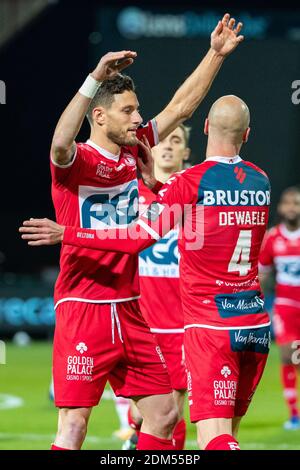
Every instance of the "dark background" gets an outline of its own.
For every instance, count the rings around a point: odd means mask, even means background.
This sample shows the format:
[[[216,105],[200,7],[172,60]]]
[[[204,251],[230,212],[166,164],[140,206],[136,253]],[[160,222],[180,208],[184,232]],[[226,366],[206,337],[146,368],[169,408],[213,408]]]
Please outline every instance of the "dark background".
[[[163,31],[154,37],[147,31],[128,39],[119,28],[120,15],[128,5],[124,2],[87,1],[83,2],[52,1],[43,13],[0,49],[0,80],[6,81],[7,103],[0,106],[1,144],[1,205],[0,266],[1,274],[0,293],[8,295],[8,286],[21,289],[30,284],[26,275],[35,275],[38,282],[48,281],[50,293],[57,268],[59,249],[54,247],[31,249],[20,239],[16,229],[26,217],[54,217],[50,193],[49,151],[52,135],[57,121],[64,108],[101,57],[109,50],[131,49],[138,51],[138,59],[127,72],[134,78],[144,120],[154,117],[169,101],[176,89],[200,61],[209,46],[209,33],[212,19],[225,13],[224,7],[210,2],[185,2],[183,7],[173,2],[136,2],[137,13],[147,14],[148,20],[158,19],[157,15],[186,15],[189,11],[190,31],[180,37],[171,37]],[[299,183],[300,167],[299,143],[300,107],[291,103],[292,82],[300,78],[300,13],[298,9],[273,9],[261,8],[253,2],[241,2],[239,7],[226,2],[226,9],[239,20],[244,18],[246,40],[226,61],[206,98],[189,123],[192,127],[192,164],[204,159],[206,140],[202,131],[205,117],[213,101],[223,94],[235,94],[245,100],[250,108],[252,130],[249,143],[242,149],[241,156],[255,162],[269,174],[272,186],[272,199],[271,220],[274,219],[276,206],[280,193],[286,186]],[[77,140],[86,140],[90,134],[86,122]],[[202,16],[205,20],[198,32],[193,29]]]

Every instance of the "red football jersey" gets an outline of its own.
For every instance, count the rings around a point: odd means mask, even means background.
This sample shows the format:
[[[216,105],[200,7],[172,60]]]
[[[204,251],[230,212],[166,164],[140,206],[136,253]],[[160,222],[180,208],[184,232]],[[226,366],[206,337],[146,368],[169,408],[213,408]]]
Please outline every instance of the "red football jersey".
[[[275,306],[282,306],[295,307],[298,311],[300,308],[300,229],[293,231],[289,231],[283,223],[274,227],[266,234],[261,251],[259,260],[261,272],[267,272],[271,270],[274,265],[276,273]]]
[[[76,153],[71,163],[64,166],[60,166],[51,161],[52,187],[52,196],[55,209],[57,222],[63,225],[75,225],[84,228],[99,229],[109,227],[127,227],[138,215],[138,188],[136,170],[137,146],[121,148],[120,155],[114,155],[89,140],[87,142],[77,144]],[[138,255],[102,252],[95,250],[62,245],[60,261],[60,273],[56,283],[54,297],[56,306],[61,302],[69,300],[95,303],[99,302],[122,301],[134,299],[139,296],[138,265]],[[156,124],[153,119],[146,126],[138,128],[137,135],[139,139],[145,134],[151,146],[157,145],[158,141]]]
[[[179,288],[178,241],[178,229],[173,229],[155,244],[140,253],[139,258],[139,264],[140,286],[141,292],[140,305],[143,315],[146,319],[152,331],[157,333],[178,332],[183,332],[184,321]],[[141,214],[157,197],[145,186],[142,180],[139,180],[139,205]]]
[[[260,248],[267,225],[270,200],[270,188],[269,181],[265,173],[255,165],[237,156],[231,159],[222,157],[212,157],[174,177],[160,192],[158,202],[167,206],[179,205],[184,215],[182,235],[179,239],[181,294],[185,323],[185,328],[194,327],[231,328],[262,326],[269,324],[269,318],[264,309],[264,301],[258,279],[258,258]]]
[[[80,230],[73,228],[66,228],[64,235],[64,242],[80,246],[90,246],[96,248],[131,253],[144,249],[166,234],[181,218],[182,222],[182,236],[179,236],[181,298],[184,312],[185,328],[198,327],[229,329],[245,329],[270,325],[268,314],[264,308],[264,301],[258,279],[258,256],[267,225],[270,201],[270,184],[267,176],[259,167],[236,156],[230,159],[223,157],[212,157],[197,165],[171,177],[161,190],[156,200],[130,228],[106,231]],[[236,334],[235,341],[243,341],[246,337]]]

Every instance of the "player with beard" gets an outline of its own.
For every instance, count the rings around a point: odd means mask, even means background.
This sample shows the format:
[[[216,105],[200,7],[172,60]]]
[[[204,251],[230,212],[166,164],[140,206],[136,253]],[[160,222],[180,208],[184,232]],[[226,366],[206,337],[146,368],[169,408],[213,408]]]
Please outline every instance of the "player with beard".
[[[179,223],[181,227],[178,239],[180,257],[180,289],[184,318],[184,343],[187,368],[187,385],[191,421],[196,424],[199,448],[207,450],[239,450],[237,436],[241,419],[246,413],[264,370],[269,350],[270,336],[270,319],[264,307],[264,301],[258,278],[258,257],[268,221],[270,198],[270,185],[267,175],[252,162],[242,160],[239,154],[242,144],[248,140],[250,115],[247,105],[238,97],[230,95],[219,98],[212,106],[205,124],[205,129],[208,139],[205,161],[186,170],[172,175],[159,192],[155,202],[128,227],[99,230],[84,229],[77,227],[64,227],[46,219],[35,219],[25,221],[20,231],[31,246],[49,245],[61,242],[67,245],[134,254],[152,245]],[[141,144],[151,162],[151,146]]]
[[[281,365],[281,378],[284,397],[288,407],[290,416],[288,421],[284,422],[284,428],[288,430],[300,429],[300,424],[297,391],[297,371],[299,367],[293,361],[293,354],[300,341],[300,189],[296,187],[289,187],[282,194],[278,206],[278,213],[281,220],[280,224],[272,228],[266,235],[260,255],[260,274],[261,282],[265,285],[271,271],[275,268],[276,274],[276,281],[273,322],[276,340],[280,349]]]
[[[54,341],[53,366],[55,402],[59,409],[59,426],[53,449],[80,449],[85,437],[92,407],[98,404],[108,379],[116,395],[133,398],[143,417],[138,449],[173,449],[172,433],[178,417],[163,356],[140,311],[138,302],[139,292],[137,264],[138,254],[112,253],[63,245],[60,262],[61,269],[55,288],[56,327]],[[243,39],[239,34],[242,27],[241,22],[235,27],[235,21],[226,13],[211,35],[211,48],[198,66],[177,91],[170,102],[156,117],[143,127],[133,83],[129,77],[119,75],[119,71],[132,63],[136,56],[134,51],[111,52],[104,56],[62,114],[55,131],[51,149],[52,195],[58,223],[90,229],[124,228],[137,218],[138,192],[136,176],[136,164],[140,166],[146,186],[156,188],[156,181],[152,175],[152,169],[138,159],[137,140],[146,137],[152,147],[191,116],[208,91],[226,56],[232,52]],[[76,144],[75,140],[86,114],[91,126],[90,140]]]

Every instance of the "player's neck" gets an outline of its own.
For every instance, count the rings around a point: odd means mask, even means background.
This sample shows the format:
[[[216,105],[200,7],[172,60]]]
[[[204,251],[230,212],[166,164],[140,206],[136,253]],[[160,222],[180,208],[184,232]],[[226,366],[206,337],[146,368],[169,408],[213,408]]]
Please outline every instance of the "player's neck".
[[[300,227],[300,220],[296,220],[298,221],[295,221],[295,223],[291,223],[286,221],[284,222],[283,223],[284,227],[289,231],[292,232],[297,231]]]
[[[104,149],[114,155],[118,155],[120,152],[120,146],[117,144],[111,141],[108,137],[103,134],[99,135],[99,134],[92,131],[90,135],[90,140],[98,146]]]
[[[215,156],[219,156],[231,158],[237,155],[239,155],[241,147],[241,145],[239,144],[225,143],[216,143],[209,141],[208,142],[206,153],[206,158],[214,157]]]
[[[154,167],[154,178],[163,183],[166,183],[167,181],[175,172],[183,170],[182,169],[182,167],[176,169],[172,168],[173,169],[164,169],[158,168],[155,164]]]

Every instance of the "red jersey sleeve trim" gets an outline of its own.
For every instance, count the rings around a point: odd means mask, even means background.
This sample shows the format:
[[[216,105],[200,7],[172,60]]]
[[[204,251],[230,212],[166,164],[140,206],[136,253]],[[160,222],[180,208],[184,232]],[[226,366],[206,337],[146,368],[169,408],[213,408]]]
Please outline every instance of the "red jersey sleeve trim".
[[[273,263],[271,264],[266,265],[261,263],[260,261],[258,264],[258,268],[260,273],[267,273],[271,272],[273,267]]]
[[[69,245],[97,250],[118,252],[130,254],[135,254],[154,244],[157,239],[158,234],[154,233],[152,234],[148,226],[146,231],[143,223],[140,225],[140,220],[130,228],[122,229],[113,228],[101,230],[85,229],[67,226],[65,229],[63,239],[64,244]],[[133,237],[130,231],[135,229]],[[139,227],[139,231],[135,230],[138,225]]]
[[[158,131],[157,124],[155,119],[153,119],[149,122],[151,122],[152,128],[154,139],[154,146],[157,145],[158,145],[159,141],[159,136]]]
[[[54,166],[62,169],[71,167],[74,163],[78,152],[78,148],[76,144],[76,149],[74,154],[70,162],[64,165],[61,165],[54,161],[50,155],[50,158],[51,162]]]

